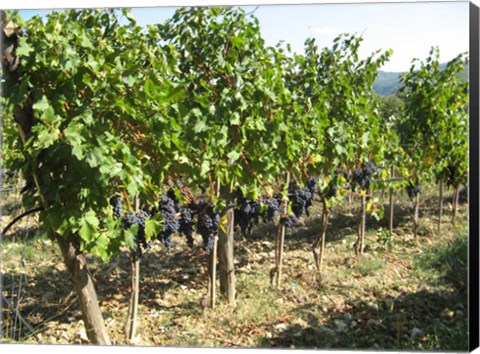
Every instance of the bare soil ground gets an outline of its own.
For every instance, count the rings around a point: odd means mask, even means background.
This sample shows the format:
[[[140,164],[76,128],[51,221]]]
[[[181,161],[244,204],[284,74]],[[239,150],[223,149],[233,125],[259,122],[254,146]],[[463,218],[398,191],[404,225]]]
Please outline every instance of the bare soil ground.
[[[288,230],[285,246],[283,283],[281,289],[271,288],[269,274],[274,265],[275,225],[257,226],[251,239],[236,236],[237,309],[230,308],[220,296],[215,310],[203,307],[207,281],[206,259],[198,236],[194,249],[189,249],[181,236],[174,236],[173,248],[169,253],[158,243],[141,261],[140,301],[137,336],[132,344],[126,341],[123,330],[128,308],[130,285],[128,251],[105,263],[90,256],[89,265],[94,278],[103,315],[113,344],[120,345],[210,347],[303,348],[429,350],[467,350],[467,268],[468,204],[461,203],[455,227],[450,221],[449,198],[445,199],[445,208],[441,233],[437,232],[437,200],[433,192],[422,197],[419,245],[415,243],[412,233],[411,206],[405,196],[398,196],[395,209],[395,229],[391,239],[382,231],[389,222],[367,219],[366,252],[362,257],[355,256],[353,245],[356,238],[358,206],[355,202],[334,208],[328,229],[323,273],[319,275],[315,270],[311,244],[320,231],[321,218],[320,205],[315,205],[302,225]],[[34,215],[24,219],[11,230],[1,247],[2,294],[12,306],[3,306],[2,343],[37,343],[37,339],[50,344],[88,344],[74,293],[57,245],[45,237]],[[22,211],[14,194],[3,198],[2,227]],[[20,315],[33,329],[33,333],[20,320]]]

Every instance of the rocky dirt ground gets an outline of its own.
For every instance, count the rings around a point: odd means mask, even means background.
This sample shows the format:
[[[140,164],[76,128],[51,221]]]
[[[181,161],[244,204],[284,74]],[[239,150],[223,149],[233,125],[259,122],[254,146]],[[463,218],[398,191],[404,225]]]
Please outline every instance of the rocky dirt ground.
[[[415,243],[412,233],[411,206],[405,196],[398,196],[395,211],[395,230],[391,238],[384,232],[387,222],[369,218],[367,223],[366,254],[356,257],[352,246],[356,238],[358,206],[355,202],[334,208],[327,235],[324,270],[320,276],[314,266],[311,244],[320,231],[320,205],[315,205],[303,225],[288,231],[285,244],[283,284],[279,290],[270,286],[269,272],[274,265],[275,225],[257,226],[252,238],[236,237],[237,308],[230,308],[220,296],[215,310],[203,307],[207,284],[206,259],[198,236],[194,249],[189,249],[181,236],[174,237],[174,247],[169,253],[158,243],[141,261],[140,300],[137,335],[133,342],[127,342],[123,331],[130,296],[129,259],[127,250],[106,264],[90,256],[89,265],[94,278],[103,315],[113,344],[119,345],[213,347],[380,349],[417,350],[467,350],[467,237],[468,233],[467,204],[461,203],[456,225],[450,223],[449,199],[445,199],[445,209],[441,233],[436,232],[437,214],[437,200],[433,192],[422,202],[419,244]],[[88,344],[74,293],[57,245],[44,236],[34,214],[24,219],[11,230],[2,245],[1,269],[3,280],[2,294],[11,304],[3,307],[3,343]],[[4,197],[2,226],[22,211],[14,194]]]

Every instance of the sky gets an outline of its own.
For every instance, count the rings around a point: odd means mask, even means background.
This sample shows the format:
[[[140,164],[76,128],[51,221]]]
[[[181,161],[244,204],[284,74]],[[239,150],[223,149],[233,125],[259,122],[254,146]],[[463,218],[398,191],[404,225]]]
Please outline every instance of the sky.
[[[469,43],[469,3],[465,1],[435,2],[372,3],[368,2],[334,3],[319,3],[307,5],[280,5],[270,4],[245,7],[246,11],[255,11],[254,15],[259,19],[262,33],[267,45],[274,45],[282,40],[290,44],[295,52],[302,53],[305,39],[309,37],[315,37],[320,47],[330,47],[335,37],[342,33],[355,33],[364,37],[360,53],[363,58],[380,49],[382,50],[393,49],[393,54],[390,59],[380,70],[387,71],[408,71],[413,58],[426,59],[432,46],[438,46],[440,50],[440,61],[447,61],[459,54],[468,51]],[[175,8],[171,6],[165,6],[134,8],[138,3],[130,2],[133,15],[141,25],[162,22],[173,15]],[[26,18],[40,12],[38,10],[21,11],[22,17]],[[105,6],[98,0],[96,6]],[[46,14],[43,10],[39,14]],[[77,6],[85,6],[81,3]],[[172,5],[171,1],[166,4]]]

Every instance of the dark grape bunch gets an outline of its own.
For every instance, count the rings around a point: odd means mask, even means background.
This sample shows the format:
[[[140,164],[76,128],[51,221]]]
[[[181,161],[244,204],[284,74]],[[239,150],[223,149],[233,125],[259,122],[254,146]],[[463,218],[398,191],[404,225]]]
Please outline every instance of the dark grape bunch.
[[[307,200],[306,205],[306,211],[307,215],[309,215],[308,212],[309,209],[313,203],[314,198],[315,194],[317,191],[317,178],[315,177],[310,177],[307,179],[306,186],[307,184],[306,191],[307,189],[310,193],[310,198]]]
[[[313,194],[315,194],[317,190],[317,178],[315,177],[309,177],[307,180],[306,185],[308,190]]]
[[[163,220],[163,229],[157,236],[157,237],[167,249],[170,249],[172,244],[172,235],[179,230],[180,226],[179,219],[177,216],[177,209],[174,207],[179,206],[175,199],[171,198],[172,195],[167,194],[162,197],[158,204],[158,208],[156,212],[161,213]]]
[[[348,172],[340,169],[337,169],[334,174],[333,178],[330,183],[329,188],[326,194],[326,198],[333,198],[337,197],[338,193],[338,179],[341,174],[347,182],[350,178],[350,176]]]
[[[457,168],[452,165],[448,165],[447,170],[448,168],[448,176],[446,182],[447,186],[453,186],[455,183],[457,179],[458,172]]]
[[[260,216],[261,206],[259,201],[250,200],[242,197],[238,199],[236,208],[234,210],[234,215],[235,225],[239,226],[244,236],[251,237],[253,226],[258,224]]]
[[[336,180],[332,180],[330,184],[329,188],[326,194],[326,198],[336,198],[338,194],[338,185]]]
[[[131,211],[127,211],[124,215],[122,219],[122,228],[125,230],[129,229],[132,226],[138,223],[138,221],[135,213]]]
[[[179,224],[179,229],[178,231],[186,237],[188,246],[193,248],[194,244],[193,233],[195,223],[194,216],[194,211],[196,208],[194,204],[190,204],[185,206],[180,207],[179,211],[180,215]]]
[[[215,235],[217,237],[220,218],[219,213],[214,210],[213,204],[207,203],[198,203],[197,206],[198,217],[197,226],[197,231],[202,237],[207,256],[212,252]]]
[[[110,198],[110,203],[113,208],[114,216],[122,219],[122,228],[126,230],[130,228],[133,225],[138,225],[138,228],[136,236],[135,249],[137,256],[140,257],[144,251],[150,250],[151,246],[151,242],[146,243],[145,224],[147,219],[153,214],[160,213],[163,218],[163,229],[156,237],[161,241],[167,249],[171,248],[172,239],[171,238],[172,234],[178,231],[180,227],[177,208],[180,209],[180,205],[173,191],[169,191],[162,198],[158,204],[158,207],[153,209],[150,214],[146,210],[141,210],[137,213],[130,211],[124,212],[124,207],[123,200],[118,196],[114,196]],[[193,233],[193,229],[190,233],[190,235]]]
[[[364,190],[368,190],[370,188],[371,180],[372,175],[378,170],[376,166],[370,161],[366,162],[368,163],[363,164],[363,166],[361,170],[357,170],[353,172],[352,181],[352,186],[354,191],[356,185],[360,187],[360,189]]]
[[[291,214],[293,215],[283,216],[280,219],[280,223],[287,228],[295,226],[299,224],[299,221],[295,214]]]
[[[174,210],[177,216],[176,220],[178,220],[178,229],[176,224],[170,226],[170,230],[176,230],[171,233],[177,232],[177,231],[186,237],[188,246],[193,248],[194,242],[193,234],[195,222],[194,218],[196,211],[196,206],[194,202],[182,206],[177,197],[173,189],[169,189],[166,194],[165,198],[172,201]],[[170,210],[172,204],[169,204],[169,206],[165,212],[168,216],[172,215],[173,210]],[[167,237],[165,240],[167,243],[167,248],[171,241],[171,237]]]
[[[292,203],[292,211],[297,219],[305,215],[309,216],[308,208],[312,205],[313,201],[316,183],[309,182],[310,186],[308,184],[306,188],[299,188],[295,181],[289,184],[288,193],[289,199]]]
[[[409,183],[407,187],[406,186],[407,193],[411,201],[412,200],[413,200],[415,196],[416,196],[421,193],[421,190],[420,185],[417,181],[415,184],[410,181],[409,182]]]
[[[292,206],[293,215],[283,216],[280,219],[280,223],[286,227],[291,227],[295,226],[299,224],[299,219],[304,215],[309,216],[309,209],[313,203],[314,197],[317,190],[317,180],[314,176],[307,179],[305,188],[300,188],[297,183],[293,181],[289,183],[288,192],[288,196]],[[281,196],[276,200],[279,200],[279,206],[280,204]]]
[[[146,239],[146,235],[145,230],[146,220],[150,217],[149,213],[143,210],[140,210],[136,215],[139,228],[138,228],[136,240],[138,257],[141,257],[143,252],[147,252],[151,250],[152,243],[151,241],[147,242]]]
[[[265,223],[272,222],[280,210],[282,196],[281,194],[277,194],[272,197],[262,197],[257,200],[251,200],[243,197],[242,191],[237,191],[237,199],[236,206],[234,210],[235,216],[234,214],[235,225],[240,228],[244,236],[251,237],[253,228],[254,226],[259,224],[261,219]]]
[[[115,196],[110,198],[110,204],[113,208],[113,212],[115,217],[118,218],[122,217],[123,213],[123,201],[119,196]]]
[[[276,194],[273,198],[269,198],[265,197],[261,198],[261,203],[263,206],[263,211],[261,214],[264,223],[267,223],[272,222],[280,210],[281,204],[282,195],[280,194]]]
[[[145,227],[146,221],[150,216],[150,214],[144,210],[140,210],[137,214],[131,211],[127,211],[123,216],[122,221],[122,228],[126,230],[134,225],[138,225],[137,233],[135,237],[135,245],[133,250],[136,257],[141,258],[144,252],[151,250],[151,241],[149,242],[146,241]]]

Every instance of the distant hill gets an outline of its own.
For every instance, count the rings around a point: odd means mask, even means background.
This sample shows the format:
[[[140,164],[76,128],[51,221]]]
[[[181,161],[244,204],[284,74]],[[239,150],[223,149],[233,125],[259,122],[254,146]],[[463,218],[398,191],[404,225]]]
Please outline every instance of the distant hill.
[[[373,88],[376,93],[380,95],[387,95],[396,94],[398,91],[400,83],[400,76],[401,72],[389,72],[379,71],[379,74],[374,84]]]
[[[400,76],[403,72],[389,72],[379,71],[379,74],[374,84],[373,88],[376,93],[384,96],[398,93],[399,88],[400,84]],[[464,71],[459,74],[460,78],[465,81],[467,81],[469,76],[469,66],[467,65]],[[446,66],[446,62],[439,65],[442,69]]]

